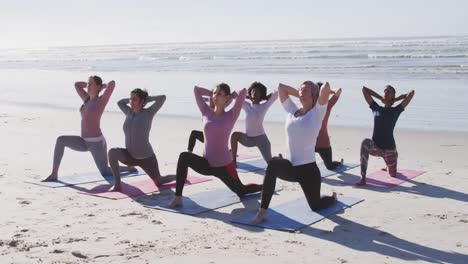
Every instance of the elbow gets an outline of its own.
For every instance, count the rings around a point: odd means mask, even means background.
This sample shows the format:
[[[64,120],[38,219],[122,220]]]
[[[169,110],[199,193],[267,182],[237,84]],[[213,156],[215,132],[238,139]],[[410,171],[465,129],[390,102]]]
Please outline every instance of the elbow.
[[[159,100],[161,104],[164,104],[167,98],[166,95],[160,95]]]

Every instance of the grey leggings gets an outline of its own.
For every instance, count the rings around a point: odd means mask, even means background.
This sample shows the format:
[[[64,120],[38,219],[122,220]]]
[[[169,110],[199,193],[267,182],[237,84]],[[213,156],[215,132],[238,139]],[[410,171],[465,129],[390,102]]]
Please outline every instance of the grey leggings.
[[[73,150],[83,152],[89,151],[92,155],[96,165],[102,176],[112,176],[112,171],[108,165],[107,146],[105,141],[93,142],[89,142],[85,141],[82,137],[78,136],[61,136],[57,138],[55,147],[54,156],[53,167],[54,171],[58,172],[59,167],[64,154],[65,146]]]
[[[244,133],[239,132],[240,136],[239,137],[239,142],[243,145],[247,147],[252,147],[256,146],[260,151],[263,158],[267,163],[272,159],[271,148],[271,144],[266,134],[261,135],[253,137],[251,137]]]

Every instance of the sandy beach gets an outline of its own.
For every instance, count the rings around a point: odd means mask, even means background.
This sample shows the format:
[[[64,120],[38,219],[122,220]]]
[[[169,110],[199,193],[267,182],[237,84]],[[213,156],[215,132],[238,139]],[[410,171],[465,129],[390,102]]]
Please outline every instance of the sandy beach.
[[[258,210],[259,201],[254,199],[205,213],[194,217],[145,208],[142,203],[157,196],[172,196],[173,190],[131,199],[111,200],[78,194],[82,188],[88,189],[106,182],[52,189],[29,184],[24,181],[39,181],[50,173],[53,149],[57,135],[79,135],[79,114],[77,110],[58,110],[51,108],[5,104],[0,106],[0,197],[1,201],[0,228],[0,263],[170,263],[186,261],[192,263],[292,263],[400,263],[409,261],[420,263],[467,263],[468,257],[467,227],[468,221],[468,164],[466,160],[468,133],[407,130],[396,128],[395,135],[399,152],[399,168],[426,170],[424,174],[392,189],[358,188],[342,185],[343,178],[359,174],[359,167],[352,169],[345,175],[334,175],[323,180],[322,193],[326,194],[335,191],[340,195],[365,198],[365,201],[295,233],[291,233],[233,224],[228,220]],[[185,150],[190,131],[201,127],[200,118],[191,118],[157,115],[153,123],[151,142],[156,153],[163,174],[174,174],[179,153]],[[363,138],[371,136],[371,128],[336,127],[329,127],[335,160],[343,157],[348,162],[359,162],[359,146]],[[121,147],[125,144],[122,129],[124,114],[105,112],[101,125],[109,147]],[[96,170],[89,153],[79,153],[66,150],[59,175]],[[285,152],[285,137],[283,123],[266,123],[265,127],[271,141],[274,154]],[[278,180],[278,186],[284,189],[272,198],[272,206],[304,196],[299,185]],[[212,189],[225,187],[220,180],[214,180],[184,188],[186,196]],[[240,173],[243,182],[262,182],[262,176],[252,173]],[[382,159],[370,158],[369,173],[384,166]],[[240,147],[240,152],[257,154],[257,150]],[[244,130],[243,122],[238,121],[236,130]],[[198,144],[194,152],[200,153],[202,145]]]

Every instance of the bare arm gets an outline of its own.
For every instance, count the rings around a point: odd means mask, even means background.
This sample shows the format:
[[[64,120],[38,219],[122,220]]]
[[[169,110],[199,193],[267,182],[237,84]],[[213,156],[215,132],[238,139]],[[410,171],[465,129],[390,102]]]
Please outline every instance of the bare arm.
[[[320,90],[320,94],[318,99],[318,103],[321,105],[324,105],[328,103],[330,92],[330,84],[327,82],[324,83],[326,84],[323,84]]]
[[[397,102],[406,98],[407,94],[403,94],[393,99],[393,103]]]
[[[405,109],[409,103],[410,103],[415,93],[415,92],[416,91],[412,90],[406,94],[401,104],[401,106]]]
[[[365,99],[368,104],[371,105],[374,100],[371,98],[374,97],[380,100],[381,101],[383,101],[383,97],[374,91],[364,86],[363,87],[362,91]]]
[[[332,91],[330,93],[334,95],[330,98],[330,99],[328,103],[329,108],[330,107],[333,107],[335,105],[339,98],[341,94],[342,90],[340,87],[338,90],[334,91],[330,90]]]
[[[78,94],[83,101],[86,101],[89,97],[88,93],[83,89],[87,86],[87,83],[83,81],[77,81],[75,84],[75,89]]]
[[[279,99],[280,97],[280,102],[283,103],[289,98],[289,96],[299,97],[299,93],[298,90],[284,84],[280,83],[278,87]]]

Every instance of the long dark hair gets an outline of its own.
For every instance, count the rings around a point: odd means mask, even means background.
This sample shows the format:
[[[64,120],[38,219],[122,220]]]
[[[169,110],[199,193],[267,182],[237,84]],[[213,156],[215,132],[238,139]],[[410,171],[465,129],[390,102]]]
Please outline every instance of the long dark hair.
[[[102,88],[102,82],[103,84],[102,78],[96,75],[94,75],[89,77],[90,79],[92,78],[95,82],[97,86],[101,86]],[[86,103],[90,100],[89,94],[88,96],[85,100],[84,102],[79,109],[80,113],[81,112]]]

